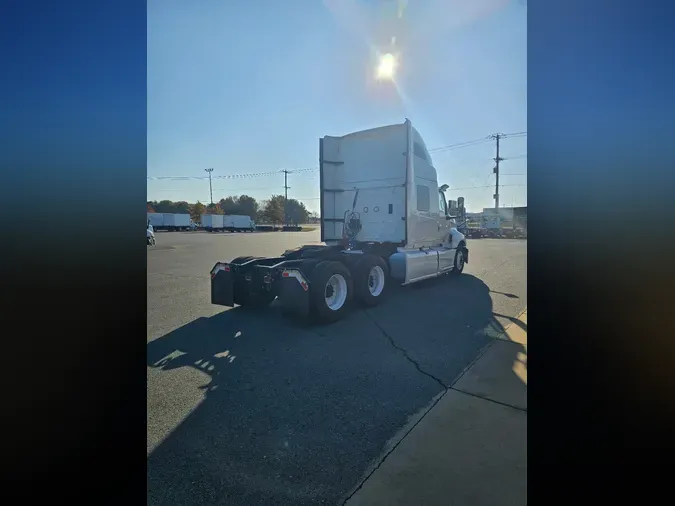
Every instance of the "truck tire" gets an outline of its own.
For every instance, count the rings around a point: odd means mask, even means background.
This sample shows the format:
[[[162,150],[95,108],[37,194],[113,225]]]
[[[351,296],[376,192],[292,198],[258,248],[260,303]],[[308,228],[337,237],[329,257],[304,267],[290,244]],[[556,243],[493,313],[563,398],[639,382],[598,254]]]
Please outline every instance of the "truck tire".
[[[388,267],[385,261],[379,256],[366,254],[360,259],[354,271],[354,286],[355,296],[359,302],[369,307],[373,307],[379,304],[383,298],[387,287],[388,275]]]
[[[453,268],[450,274],[453,276],[459,276],[463,271],[465,265],[464,256],[464,248],[460,246],[457,248],[453,264]]]
[[[312,273],[309,292],[311,311],[315,320],[322,323],[331,323],[343,318],[351,301],[353,288],[352,279],[349,269],[340,262],[332,261],[324,261],[317,264]]]

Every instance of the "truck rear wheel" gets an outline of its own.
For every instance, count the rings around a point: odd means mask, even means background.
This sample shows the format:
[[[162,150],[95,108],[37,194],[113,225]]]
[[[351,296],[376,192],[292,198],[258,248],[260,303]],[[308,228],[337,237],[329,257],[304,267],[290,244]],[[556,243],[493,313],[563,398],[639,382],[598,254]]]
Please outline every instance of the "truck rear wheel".
[[[388,275],[388,268],[386,262],[381,257],[374,255],[365,255],[359,261],[355,269],[354,284],[355,294],[358,300],[366,306],[373,307],[379,304],[384,295],[387,283]]]
[[[322,323],[334,322],[342,318],[348,310],[348,306],[351,300],[353,287],[351,276],[349,271],[342,263],[334,261],[322,261],[314,268],[311,279],[310,288],[310,302],[314,318]]]

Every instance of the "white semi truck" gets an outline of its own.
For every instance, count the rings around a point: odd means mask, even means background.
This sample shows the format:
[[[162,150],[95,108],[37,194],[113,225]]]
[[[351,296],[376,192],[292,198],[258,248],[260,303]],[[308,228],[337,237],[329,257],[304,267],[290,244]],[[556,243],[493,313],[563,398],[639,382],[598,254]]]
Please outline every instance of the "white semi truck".
[[[321,322],[335,321],[343,317],[354,300],[365,306],[374,306],[380,303],[390,282],[405,285],[447,274],[461,274],[469,257],[466,239],[456,228],[453,216],[449,214],[444,192],[449,186],[438,186],[437,174],[423,139],[408,119],[402,124],[381,127],[337,137],[326,136],[320,140],[319,153],[321,211],[321,239],[326,245],[307,245],[272,258],[247,256],[216,264],[211,271],[211,303],[224,306],[267,306],[278,296],[284,312],[309,316]]]

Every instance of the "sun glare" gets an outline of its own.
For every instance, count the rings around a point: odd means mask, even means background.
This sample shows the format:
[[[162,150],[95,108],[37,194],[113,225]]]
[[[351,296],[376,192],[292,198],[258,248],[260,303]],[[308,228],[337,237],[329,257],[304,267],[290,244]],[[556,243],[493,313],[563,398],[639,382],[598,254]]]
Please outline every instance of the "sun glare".
[[[377,75],[378,79],[387,80],[393,80],[395,74],[396,68],[396,60],[393,54],[388,53],[381,56],[377,70]]]

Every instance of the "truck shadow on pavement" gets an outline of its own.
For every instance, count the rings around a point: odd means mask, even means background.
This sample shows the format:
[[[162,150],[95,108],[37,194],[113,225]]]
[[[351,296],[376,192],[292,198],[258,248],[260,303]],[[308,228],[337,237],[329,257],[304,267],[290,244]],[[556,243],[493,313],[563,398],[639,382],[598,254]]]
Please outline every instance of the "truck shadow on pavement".
[[[204,399],[148,456],[148,504],[335,504],[355,486],[370,463],[381,454],[387,442],[419,411],[455,379],[495,336],[501,327],[493,317],[489,287],[476,277],[466,274],[456,278],[444,277],[406,287],[393,287],[382,305],[368,310],[355,308],[346,319],[327,326],[302,325],[284,318],[273,305],[269,310],[255,313],[237,307],[208,318],[201,318],[148,343],[147,365],[158,372],[181,368],[194,368],[205,373]],[[148,379],[148,418],[153,410],[153,376]],[[197,387],[171,384],[173,389]]]

